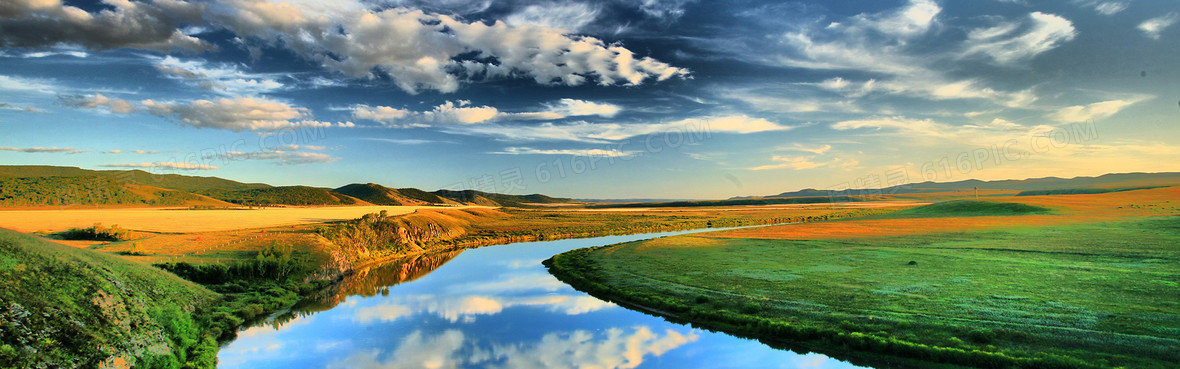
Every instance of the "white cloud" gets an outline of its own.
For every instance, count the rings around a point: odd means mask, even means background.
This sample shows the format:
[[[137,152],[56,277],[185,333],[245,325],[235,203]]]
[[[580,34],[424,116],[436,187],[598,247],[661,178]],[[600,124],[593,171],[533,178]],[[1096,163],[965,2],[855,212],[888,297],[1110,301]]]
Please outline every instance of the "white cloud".
[[[132,103],[126,100],[109,98],[101,94],[95,94],[91,95],[60,95],[59,100],[62,105],[79,108],[89,108],[94,109],[99,108],[103,108],[112,113],[121,114],[128,114],[136,111],[137,107]]]
[[[1090,0],[1074,0],[1073,2],[1081,6],[1094,9],[1097,13],[1108,16],[1116,14],[1126,9],[1130,2],[1129,0],[1125,1],[1112,1]]]
[[[779,85],[767,85],[765,86],[738,88],[727,88],[717,89],[718,96],[722,98],[737,100],[746,104],[752,109],[759,111],[794,114],[799,113],[808,113],[831,112],[853,113],[862,111],[852,100],[840,99],[828,99],[805,96],[791,96],[798,93],[797,86],[786,87]],[[848,82],[837,78],[842,83]]]
[[[32,113],[44,113],[41,110],[34,107],[28,106],[24,106],[7,103],[0,103],[0,109],[7,110],[11,110]]]
[[[1123,100],[1112,100],[1093,103],[1086,105],[1078,105],[1063,108],[1049,115],[1049,118],[1062,123],[1072,123],[1103,119],[1113,115],[1124,109],[1142,100],[1141,99]]]
[[[176,119],[182,124],[200,128],[212,128],[236,131],[250,130],[257,131],[271,131],[296,128],[323,127],[353,127],[353,122],[325,122],[310,120],[311,114],[308,109],[264,98],[239,97],[234,99],[224,98],[213,100],[195,100],[187,102],[159,102],[145,99],[141,103],[151,114],[163,117]]]
[[[71,44],[93,49],[112,49],[124,47],[165,51],[176,49],[192,51],[205,51],[215,49],[211,44],[185,34],[176,27],[183,22],[198,22],[205,4],[171,0],[157,0],[152,2],[104,1],[104,10],[88,12],[80,8],[63,4],[61,0],[9,0],[0,7],[0,42],[1,47],[28,47],[33,48]]]
[[[613,149],[608,150],[604,149],[537,149],[525,147],[509,147],[499,152],[492,152],[492,154],[517,155],[564,155],[594,157],[624,157],[636,155],[639,152],[633,151],[621,151]]]
[[[0,75],[0,90],[15,92],[28,92],[40,94],[55,94],[63,89],[52,81],[41,79],[19,77]]]
[[[996,117],[982,124],[972,124],[954,125],[927,119],[917,119],[900,116],[893,117],[877,117],[866,119],[841,121],[832,125],[833,129],[846,131],[872,129],[872,135],[880,135],[900,137],[904,140],[897,143],[906,145],[919,144],[926,146],[946,146],[958,148],[967,147],[992,147],[997,145],[1022,151],[1030,147],[1032,139],[1057,128],[1049,125],[1023,125]]]
[[[1034,12],[1028,16],[1028,22],[1023,24],[1007,22],[991,27],[971,30],[968,34],[968,38],[965,42],[966,48],[963,55],[967,56],[981,54],[989,57],[1000,64],[1008,65],[1029,59],[1071,40],[1075,37],[1076,31],[1071,22],[1058,15]],[[1024,32],[1018,31],[1026,28]]]
[[[73,148],[64,148],[52,147],[48,148],[42,147],[35,147],[23,148],[0,146],[0,151],[12,151],[30,153],[61,153],[74,154],[84,152]]]
[[[176,79],[195,86],[199,88],[233,96],[247,95],[251,96],[267,93],[280,89],[285,86],[270,75],[253,74],[242,71],[236,66],[228,64],[216,64],[201,60],[183,60],[170,56],[166,56],[162,58],[154,58],[156,68],[170,78]]]
[[[810,147],[797,143],[790,146],[785,146],[777,148],[777,150],[782,151],[794,151],[809,152],[814,154],[821,155],[832,149],[832,145],[824,145],[817,147]]]
[[[1011,107],[1022,107],[1034,102],[1037,98],[1031,89],[1013,92],[1004,92],[983,86],[983,81],[976,79],[969,79],[954,81],[948,81],[935,76],[930,76],[924,79],[897,79],[880,81],[872,79],[862,82],[856,82],[837,77],[813,84],[822,89],[840,93],[849,98],[859,98],[873,93],[902,94],[934,100],[969,99],[985,99],[1001,105]]]
[[[220,169],[215,166],[203,164],[186,163],[164,162],[153,162],[149,163],[131,163],[109,164],[99,165],[100,167],[123,168],[154,168],[180,170],[215,170]]]
[[[377,121],[391,127],[420,127],[436,125],[467,125],[485,123],[495,121],[526,120],[555,120],[578,116],[592,116],[612,117],[622,110],[618,105],[565,98],[552,103],[537,111],[513,112],[502,112],[497,108],[489,106],[473,106],[468,100],[448,101],[435,107],[431,110],[416,112],[404,109],[382,106],[355,105],[349,108],[354,118]]]
[[[1032,89],[1010,92],[993,89],[982,79],[951,76],[944,62],[968,55],[983,54],[1007,64],[1025,60],[1074,37],[1070,22],[1054,15],[1034,13],[1029,16],[1031,25],[1027,31],[1021,29],[1021,22],[1008,22],[992,28],[973,31],[966,42],[968,51],[927,51],[913,46],[916,40],[935,35],[941,9],[938,4],[927,0],[914,0],[905,6],[895,10],[873,14],[862,14],[829,24],[825,28],[796,30],[782,34],[778,39],[782,51],[768,50],[762,45],[745,53],[751,58],[768,64],[798,68],[875,74],[881,76],[857,81],[836,77],[813,83],[799,83],[842,94],[844,99],[837,99],[811,96],[784,98],[779,95],[740,94],[728,96],[745,100],[757,109],[790,113],[827,112],[857,112],[855,100],[874,93],[901,94],[931,100],[966,99],[983,99],[1008,107],[1024,107],[1037,99]]]
[[[473,124],[485,122],[494,119],[499,113],[498,109],[490,106],[468,106],[471,104],[466,100],[460,100],[458,106],[450,101],[435,107],[433,110],[421,113],[422,121],[438,124]]]
[[[758,171],[763,170],[780,169],[787,168],[797,170],[803,170],[821,167],[827,164],[823,162],[814,162],[812,157],[792,156],[784,156],[774,155],[771,160],[779,163],[748,168],[749,170]]]
[[[1165,15],[1149,19],[1141,23],[1137,28],[1144,33],[1145,36],[1154,39],[1159,39],[1163,30],[1171,26],[1180,21],[1180,14],[1172,12]]]
[[[455,143],[450,141],[440,141],[421,139],[402,139],[380,138],[362,137],[361,140],[376,141],[385,142],[403,145],[417,145],[431,143]]]
[[[340,160],[327,154],[316,152],[296,151],[276,149],[275,150],[251,152],[228,151],[220,157],[225,161],[248,160],[252,160],[273,161],[277,164],[284,165],[298,165],[316,163],[330,163]]]
[[[355,105],[350,108],[352,115],[355,119],[371,120],[386,123],[394,123],[402,120],[410,116],[411,112],[405,109],[400,109],[383,106],[372,107],[367,105],[360,104]]]
[[[619,113],[622,109],[617,105],[606,103],[599,103],[591,101],[564,98],[555,103],[547,106],[545,112],[549,112],[557,114],[563,117],[578,116],[588,116],[595,115],[603,117],[612,117]]]
[[[147,150],[136,150],[128,151],[117,149],[113,149],[101,153],[105,153],[114,154],[131,153],[145,155],[151,155],[163,153],[161,151]]]
[[[594,21],[598,17],[599,9],[588,4],[569,1],[553,2],[528,5],[507,16],[504,21],[511,26],[520,26],[529,25],[547,27],[575,31],[579,31],[584,26]]]
[[[667,21],[674,21],[683,15],[685,6],[697,0],[622,0],[635,6],[647,16]]]
[[[935,22],[937,16],[942,10],[938,4],[931,0],[911,0],[907,6],[887,15],[868,15],[862,14],[855,17],[852,22],[853,26],[861,26],[873,29],[878,32],[904,37],[910,37],[926,33]]]
[[[569,124],[544,123],[539,125],[508,125],[490,124],[461,127],[450,127],[447,131],[454,134],[484,135],[519,141],[575,141],[597,143],[604,143],[623,140],[643,135],[660,134],[670,135],[670,139],[690,139],[706,138],[716,133],[728,133],[745,134],[763,132],[788,130],[795,127],[782,125],[760,118],[755,118],[744,115],[734,115],[684,119],[666,123],[634,123],[630,124],[577,122]]]
[[[223,0],[217,4],[223,11],[213,12],[219,22],[239,35],[267,40],[354,78],[372,77],[375,71],[389,75],[405,91],[415,93],[423,89],[453,92],[458,89],[462,78],[497,77],[526,77],[542,84],[580,85],[592,80],[601,85],[627,84],[636,85],[648,79],[663,80],[677,76],[687,76],[689,71],[646,57],[638,59],[630,49],[591,37],[568,35],[558,29],[526,25],[511,26],[501,21],[490,24],[475,22],[469,23],[449,16],[402,8],[371,10],[358,3],[346,2],[332,8],[286,3],[276,4],[253,0]],[[474,59],[456,60],[461,55],[475,55]]]

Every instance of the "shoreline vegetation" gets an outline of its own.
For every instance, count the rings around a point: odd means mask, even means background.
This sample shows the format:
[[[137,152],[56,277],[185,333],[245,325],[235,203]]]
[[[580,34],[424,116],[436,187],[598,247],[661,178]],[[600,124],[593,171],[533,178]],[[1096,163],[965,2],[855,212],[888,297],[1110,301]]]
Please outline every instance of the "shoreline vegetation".
[[[1174,203],[1176,188],[1097,194],[1068,203],[1055,196],[1008,198],[1022,203],[960,201],[934,204],[882,215],[811,224],[766,227],[670,237],[568,251],[544,261],[551,274],[582,292],[669,320],[759,340],[774,347],[816,352],[855,363],[885,367],[931,366],[1005,368],[1171,367],[1180,363],[1180,309],[1171,293],[1179,281],[1176,244],[1180,244],[1180,210]],[[890,224],[914,230],[900,235],[891,231]]]

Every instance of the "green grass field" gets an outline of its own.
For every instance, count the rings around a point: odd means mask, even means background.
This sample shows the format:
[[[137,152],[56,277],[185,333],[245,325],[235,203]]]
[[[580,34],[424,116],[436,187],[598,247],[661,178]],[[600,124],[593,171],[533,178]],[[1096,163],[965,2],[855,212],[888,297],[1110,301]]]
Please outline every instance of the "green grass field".
[[[182,363],[210,366],[215,361],[216,342],[194,355],[189,355],[189,349],[195,349],[200,335],[193,316],[194,311],[214,303],[217,294],[156,268],[101,253],[71,248],[0,228],[0,302],[0,367],[11,368],[42,367],[82,368],[107,367],[177,367]]]
[[[673,237],[574,251],[547,260],[552,272],[579,289],[626,303],[635,303],[663,313],[714,328],[842,357],[858,358],[907,357],[926,363],[938,362],[978,367],[1119,367],[1174,367],[1180,364],[1180,238],[1180,216],[1128,218],[1122,221],[875,237],[804,240],[717,238],[701,235]],[[984,205],[960,202],[939,204],[895,213],[897,217],[1044,213],[1044,208],[1019,204]]]

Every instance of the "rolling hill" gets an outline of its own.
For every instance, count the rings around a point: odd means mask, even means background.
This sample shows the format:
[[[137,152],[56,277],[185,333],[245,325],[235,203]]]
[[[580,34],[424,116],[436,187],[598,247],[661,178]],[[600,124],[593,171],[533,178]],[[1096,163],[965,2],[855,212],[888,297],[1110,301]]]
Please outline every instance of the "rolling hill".
[[[211,197],[239,205],[364,205],[368,204],[351,196],[334,192],[327,189],[304,186],[283,186],[233,191],[219,190],[209,190],[203,192]]]
[[[1038,191],[1090,188],[1125,187],[1172,185],[1180,185],[1180,173],[1171,172],[1161,173],[1127,173],[1107,174],[1094,177],[1085,176],[1070,178],[1049,177],[1018,180],[996,180],[992,181],[970,180],[951,182],[922,182],[882,188],[879,192],[893,194],[945,192],[960,190],[968,190],[977,188],[981,190]],[[782,198],[859,195],[862,190],[851,190],[833,191],[813,189],[805,189],[796,191],[761,197],[770,198]],[[741,199],[758,198],[759,196],[737,197],[732,199]]]
[[[344,186],[333,190],[333,192],[353,197],[363,201],[377,205],[421,205],[456,204],[456,202],[425,191],[412,188],[396,189],[372,183],[362,184],[357,183]]]
[[[0,177],[0,207],[78,206],[230,206],[231,204],[208,197],[181,191],[128,183],[104,176],[73,176],[67,177]]]
[[[469,190],[456,191],[452,190],[440,190],[432,193],[457,202],[489,206],[524,207],[530,207],[534,204],[553,204],[572,203],[576,200],[565,198],[555,198],[540,194],[522,195],[512,195]]]
[[[433,192],[428,192],[412,188],[391,188],[372,183],[366,184],[351,184],[335,189],[337,193],[348,195],[367,202],[380,205],[455,205],[464,204],[488,206],[527,207],[533,207],[537,204],[555,204],[577,202],[571,199],[555,198],[539,194],[523,195],[512,195],[469,190],[456,191],[452,190],[440,190]]]
[[[140,170],[88,170],[75,167],[39,166],[0,165],[0,177],[75,177],[90,176],[111,177],[126,183],[191,192],[198,192],[215,189],[226,190],[242,190],[272,187],[270,185],[259,183],[245,183],[214,177],[189,176],[174,174],[155,174]]]

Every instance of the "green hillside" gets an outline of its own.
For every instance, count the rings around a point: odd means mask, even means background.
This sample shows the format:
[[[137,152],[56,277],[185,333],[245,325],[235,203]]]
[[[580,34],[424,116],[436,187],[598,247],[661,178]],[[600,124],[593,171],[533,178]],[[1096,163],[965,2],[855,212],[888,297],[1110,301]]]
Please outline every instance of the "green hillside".
[[[333,192],[353,197],[363,201],[378,205],[416,205],[439,204],[445,201],[437,196],[426,192],[414,189],[405,189],[416,191],[413,197],[404,195],[401,189],[388,188],[374,183],[366,184],[351,184],[333,190]],[[422,194],[430,195],[424,197]]]
[[[207,350],[186,358],[187,349],[196,345],[199,333],[191,315],[194,310],[212,303],[218,296],[209,290],[152,267],[97,252],[67,247],[0,228],[0,312],[0,368],[63,367],[93,368],[105,366],[173,367],[185,362],[212,365],[216,352]],[[180,352],[179,357],[172,356],[171,352]]]
[[[527,207],[532,206],[530,204],[550,204],[575,202],[571,199],[559,198],[555,198],[540,194],[522,195],[512,195],[493,193],[471,190],[454,191],[452,190],[440,190],[433,193],[439,196],[461,203],[470,203],[479,205],[494,206]]]
[[[399,194],[408,198],[434,204],[448,204],[453,203],[453,200],[446,199],[433,193],[414,188],[399,188],[397,190]]]
[[[0,207],[53,206],[133,205],[164,206],[208,205],[224,204],[183,191],[162,189],[153,187],[128,184],[110,177],[98,176],[72,176],[68,177],[0,177]]]
[[[217,190],[208,190],[201,193],[220,200],[242,205],[260,206],[273,205],[351,205],[358,204],[358,200],[352,197],[343,194],[335,193],[327,189],[303,186],[287,186],[283,187],[273,187],[235,191]]]
[[[271,186],[259,183],[245,183],[214,177],[189,176],[174,174],[154,174],[139,170],[89,170],[73,167],[0,165],[0,177],[72,177],[91,176],[112,177],[120,181],[135,184],[191,192],[198,192],[215,189],[230,190],[239,190],[263,188]]]

